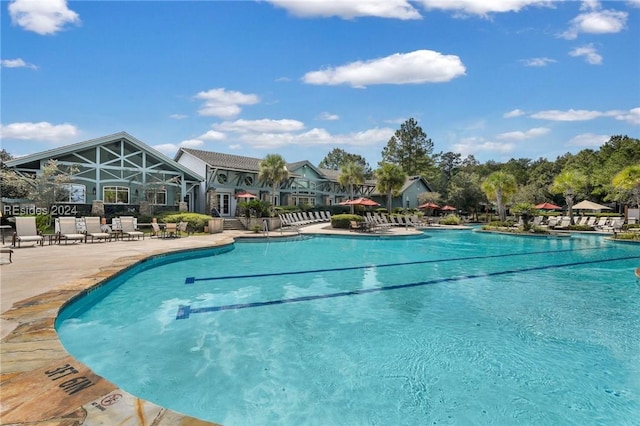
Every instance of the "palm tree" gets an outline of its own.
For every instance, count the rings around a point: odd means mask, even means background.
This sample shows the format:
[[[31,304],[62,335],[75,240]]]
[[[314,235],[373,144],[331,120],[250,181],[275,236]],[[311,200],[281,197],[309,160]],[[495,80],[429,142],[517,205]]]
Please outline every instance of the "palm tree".
[[[349,187],[350,200],[354,198],[354,194],[353,189],[354,185],[359,185],[364,183],[364,168],[360,165],[352,161],[349,161],[343,165],[341,169],[341,173],[338,177],[338,182],[344,187]],[[354,212],[354,207],[355,206],[351,205],[351,214],[355,213]]]
[[[613,186],[622,190],[631,190],[636,206],[640,207],[640,165],[631,165],[623,169],[615,175],[612,181]]]
[[[271,187],[271,199],[272,209],[275,205],[276,192],[281,183],[285,180],[289,178],[289,171],[287,170],[286,163],[283,157],[278,154],[268,154],[259,164],[260,168],[258,178],[259,181]]]
[[[577,193],[585,189],[587,185],[588,181],[586,176],[577,170],[565,170],[556,176],[550,188],[550,192],[557,194],[563,194],[568,207],[568,210],[570,218],[570,223],[574,225],[573,212],[573,206]]]
[[[375,171],[376,179],[377,177],[376,189],[383,194],[387,194],[387,209],[390,214],[392,210],[392,196],[397,195],[399,190],[402,188],[406,180],[406,175],[401,166],[389,163],[381,163],[380,168]]]
[[[511,196],[517,192],[517,185],[515,177],[507,172],[497,171],[491,174],[485,179],[481,185],[482,190],[489,199],[496,199],[498,215],[501,221],[506,221],[506,211],[505,204]]]

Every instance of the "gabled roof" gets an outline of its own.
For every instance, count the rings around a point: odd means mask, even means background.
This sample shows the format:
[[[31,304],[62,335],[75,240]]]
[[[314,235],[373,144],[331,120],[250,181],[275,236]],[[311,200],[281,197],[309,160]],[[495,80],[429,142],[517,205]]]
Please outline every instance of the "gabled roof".
[[[125,132],[120,132],[98,138],[72,144],[24,156],[5,162],[7,167],[17,167],[32,162],[61,156],[123,139],[142,150],[151,154],[176,169],[182,172],[193,180],[201,181],[205,179],[186,167]]]
[[[259,172],[262,159],[236,155],[207,151],[189,148],[180,148],[175,157],[176,162],[180,159],[183,153],[187,153],[199,159],[214,168],[223,168],[231,170],[253,172]],[[340,171],[321,168],[315,166],[307,160],[303,160],[286,164],[289,171],[296,170],[305,165],[313,169],[321,176],[333,181],[337,181]]]
[[[260,169],[259,164],[261,159],[236,155],[186,148],[180,148],[175,157],[175,161],[178,161],[184,152],[185,152],[201,160],[210,166],[215,168],[220,167],[233,170],[259,172]]]

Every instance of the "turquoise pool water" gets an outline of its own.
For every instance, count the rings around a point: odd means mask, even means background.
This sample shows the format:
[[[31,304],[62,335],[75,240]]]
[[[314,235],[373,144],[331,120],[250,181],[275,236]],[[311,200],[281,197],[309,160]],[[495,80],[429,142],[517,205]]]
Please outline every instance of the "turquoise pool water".
[[[393,239],[317,237],[281,242],[237,243],[231,247],[167,256],[145,262],[68,306],[57,319],[57,331],[67,350],[102,376],[135,395],[180,412],[227,425],[360,425],[494,424],[498,425],[637,424],[640,414],[640,287],[633,270],[640,265],[639,246],[612,243],[595,236],[554,239],[523,238],[462,231],[437,231],[420,238]]]

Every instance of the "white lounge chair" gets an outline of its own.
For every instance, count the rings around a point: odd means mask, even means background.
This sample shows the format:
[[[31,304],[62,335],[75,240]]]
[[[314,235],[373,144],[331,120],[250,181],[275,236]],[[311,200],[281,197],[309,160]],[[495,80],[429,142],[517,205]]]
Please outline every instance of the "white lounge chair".
[[[58,240],[60,243],[63,239],[66,245],[70,241],[85,241],[86,235],[78,231],[76,223],[77,222],[75,217],[58,217],[56,220],[56,228],[58,235]]]
[[[105,232],[102,228],[99,217],[84,217],[84,222],[86,231],[85,238],[85,244],[90,236],[92,244],[95,239],[106,241],[111,239],[111,233]]]
[[[19,217],[15,217],[16,230],[14,234],[12,243],[13,247],[20,247],[21,243],[26,242],[31,242],[38,243],[42,246],[43,245],[44,237],[38,232],[36,224],[36,218],[32,216],[28,217]]]
[[[141,236],[144,240],[144,232],[137,230],[135,224],[134,217],[130,216],[122,216],[118,219],[120,219],[121,231],[124,238],[125,234],[130,240],[135,237],[139,240]]]

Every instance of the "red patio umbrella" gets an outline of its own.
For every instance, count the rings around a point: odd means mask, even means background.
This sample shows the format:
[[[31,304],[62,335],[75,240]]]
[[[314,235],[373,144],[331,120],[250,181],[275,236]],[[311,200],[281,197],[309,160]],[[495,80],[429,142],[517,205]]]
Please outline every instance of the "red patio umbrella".
[[[545,203],[538,204],[534,206],[536,209],[547,210],[557,210],[561,209],[561,207],[553,204],[552,203],[544,202]]]
[[[438,209],[441,207],[435,203],[427,202],[423,204],[418,206],[419,209]]]
[[[235,195],[236,198],[252,199],[257,198],[257,196],[246,191],[245,191]]]
[[[348,200],[341,203],[339,204],[344,205],[349,205],[372,206],[379,206],[380,204],[368,198],[364,197],[360,197],[360,198],[353,200]]]
[[[455,211],[458,209],[454,207],[449,205],[445,205],[442,209],[444,211]]]

